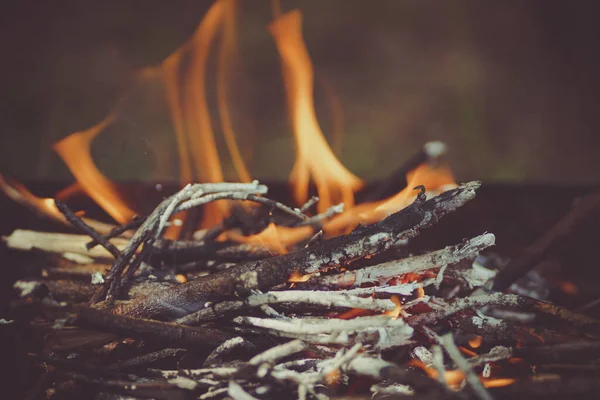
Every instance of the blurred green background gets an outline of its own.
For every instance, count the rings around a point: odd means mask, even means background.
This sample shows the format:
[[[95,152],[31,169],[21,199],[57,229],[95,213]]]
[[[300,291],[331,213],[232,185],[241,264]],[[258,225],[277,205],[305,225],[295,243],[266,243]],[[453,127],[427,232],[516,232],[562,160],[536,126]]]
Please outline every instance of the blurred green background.
[[[430,140],[439,139],[451,146],[448,158],[459,180],[472,179],[561,183],[600,183],[599,139],[600,115],[600,54],[597,43],[600,31],[595,1],[511,0],[499,2],[472,0],[441,1],[437,0],[282,0],[284,12],[298,7],[304,14],[304,36],[315,67],[315,102],[321,127],[347,167],[362,178],[373,179],[387,175]],[[0,47],[3,53],[0,116],[0,172],[22,180],[69,180],[70,174],[51,148],[52,142],[99,122],[115,104],[120,95],[132,87],[137,69],[157,64],[190,36],[212,1],[197,0],[161,1],[58,1],[7,0],[0,15]],[[270,0],[241,0],[239,14],[239,55],[233,79],[232,113],[239,144],[254,177],[286,179],[293,163],[294,145],[287,114],[279,60],[273,40],[265,28],[272,19]],[[175,141],[159,84],[141,86],[122,106],[120,121],[94,140],[93,155],[101,170],[111,178],[122,180],[178,180]],[[235,178],[224,146],[216,112],[214,51],[207,80],[214,125],[228,179]],[[335,135],[342,121],[343,140]]]

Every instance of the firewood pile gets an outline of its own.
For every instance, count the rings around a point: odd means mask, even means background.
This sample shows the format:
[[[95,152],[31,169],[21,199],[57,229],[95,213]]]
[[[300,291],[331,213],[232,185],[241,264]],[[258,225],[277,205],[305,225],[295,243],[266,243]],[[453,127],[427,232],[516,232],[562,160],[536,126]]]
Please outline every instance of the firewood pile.
[[[411,240],[474,198],[481,183],[473,181],[428,198],[423,187],[415,187],[416,199],[407,207],[376,223],[357,227],[348,233],[326,238],[321,229],[322,222],[343,210],[339,205],[313,217],[305,214],[317,199],[298,209],[267,198],[267,186],[257,183],[192,184],[161,202],[149,216],[107,231],[80,217],[59,201],[55,204],[80,235],[18,230],[3,239],[10,248],[44,253],[47,261],[40,274],[14,283],[21,299],[13,304],[10,324],[18,325],[32,343],[29,356],[41,372],[31,387],[30,398],[87,398],[110,399],[139,398],[182,399],[318,398],[468,398],[545,397],[594,394],[598,389],[597,373],[600,356],[600,320],[533,298],[535,289],[522,296],[506,290],[531,269],[543,253],[600,203],[598,193],[586,197],[548,233],[506,266],[480,252],[494,245],[495,235],[487,232],[444,248],[424,252],[411,249]],[[223,199],[259,205],[187,240],[166,239],[163,232],[174,224],[172,216]],[[315,235],[294,245],[289,252],[277,253],[263,244],[215,239],[225,232],[237,229],[251,235],[269,224],[291,227],[310,226]]]

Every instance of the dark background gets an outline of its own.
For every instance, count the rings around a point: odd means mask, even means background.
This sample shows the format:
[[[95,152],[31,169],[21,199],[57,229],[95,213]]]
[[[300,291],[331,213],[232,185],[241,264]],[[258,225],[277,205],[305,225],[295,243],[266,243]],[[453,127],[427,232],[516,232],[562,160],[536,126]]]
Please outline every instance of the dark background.
[[[316,106],[322,128],[348,168],[367,180],[384,176],[417,151],[426,140],[441,139],[450,144],[450,162],[459,180],[472,179],[558,183],[596,183],[600,181],[599,154],[600,56],[597,43],[600,31],[596,1],[513,0],[498,2],[471,0],[441,1],[283,0],[283,9],[300,8],[304,13],[304,34],[316,71]],[[14,0],[3,2],[0,23],[2,94],[0,108],[0,172],[24,180],[68,180],[71,176],[49,146],[58,139],[99,122],[114,105],[118,97],[133,85],[136,70],[157,64],[190,36],[212,1],[192,0],[166,1],[52,1]],[[255,177],[285,179],[291,169],[294,148],[287,117],[278,56],[266,26],[272,19],[270,0],[239,1],[239,54],[232,105],[235,127],[243,153]],[[96,162],[109,177],[121,180],[177,179],[177,163],[173,136],[159,87],[148,85],[131,98],[119,123],[95,139],[93,150]],[[343,142],[337,138],[331,92],[343,111]],[[209,100],[214,107],[214,67],[208,75]],[[226,159],[228,179],[235,178]],[[220,137],[218,121],[214,120],[215,134]]]

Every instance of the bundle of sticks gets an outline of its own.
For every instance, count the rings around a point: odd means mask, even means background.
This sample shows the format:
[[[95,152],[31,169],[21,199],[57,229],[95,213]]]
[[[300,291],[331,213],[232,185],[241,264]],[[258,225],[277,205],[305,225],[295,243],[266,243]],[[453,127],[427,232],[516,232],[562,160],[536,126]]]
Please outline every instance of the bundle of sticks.
[[[494,245],[495,235],[487,232],[444,248],[424,253],[411,252],[410,240],[474,198],[481,183],[472,181],[428,199],[422,186],[411,205],[372,225],[360,226],[346,234],[325,239],[321,223],[342,209],[338,206],[311,218],[304,213],[316,200],[297,210],[265,197],[268,188],[256,182],[248,184],[192,184],[161,202],[151,215],[101,233],[58,201],[56,205],[80,235],[17,230],[4,239],[9,248],[40,251],[47,255],[38,275],[14,283],[22,298],[14,304],[11,323],[38,335],[42,344],[29,354],[42,373],[29,395],[62,398],[187,398],[214,399],[371,397],[471,397],[483,399],[516,395],[587,394],[599,384],[593,377],[591,360],[600,359],[600,321],[533,298],[499,291],[518,278],[513,264],[500,273],[479,253]],[[168,240],[162,235],[175,214],[224,199],[259,203],[252,218],[233,218],[188,240]],[[285,254],[276,254],[261,244],[214,240],[229,229],[250,232],[253,223],[262,228],[273,221],[289,227],[310,226],[315,234]]]

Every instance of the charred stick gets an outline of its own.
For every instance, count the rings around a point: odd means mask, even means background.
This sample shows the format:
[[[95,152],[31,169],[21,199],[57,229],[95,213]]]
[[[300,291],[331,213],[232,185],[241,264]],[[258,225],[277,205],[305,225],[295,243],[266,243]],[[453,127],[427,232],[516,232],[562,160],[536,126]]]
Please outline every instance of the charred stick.
[[[145,240],[141,251],[136,255],[134,260],[129,266],[126,271],[125,275],[117,288],[117,292],[120,292],[120,288],[125,287],[128,292],[133,280],[135,273],[139,268],[144,260],[146,260],[153,250],[152,246],[155,240],[152,236],[145,239]],[[110,287],[107,295],[115,297],[111,292]]]
[[[542,260],[551,249],[558,243],[570,235],[585,221],[595,214],[600,212],[600,191],[596,191],[579,200],[571,210],[550,230],[525,249],[516,257],[502,270],[498,274],[494,280],[492,287],[492,291],[502,291],[507,289],[510,285],[523,276]]]
[[[480,182],[471,182],[426,201],[423,187],[413,204],[381,221],[372,225],[359,227],[349,234],[320,242],[306,249],[300,249],[287,254],[259,261],[243,263],[223,271],[185,283],[174,288],[144,299],[133,300],[126,304],[122,304],[116,311],[128,315],[168,319],[179,317],[203,308],[206,302],[225,298],[248,292],[253,289],[264,290],[285,282],[296,271],[305,274],[317,272],[322,268],[337,267],[355,260],[376,254],[394,247],[398,242],[417,236],[421,230],[434,225],[439,219],[460,207],[475,197],[475,190],[480,187]]]
[[[91,377],[75,372],[62,373],[66,379],[115,391],[126,393],[131,395],[155,398],[159,393],[161,399],[178,398],[183,397],[182,391],[198,387],[201,387],[201,382],[190,381],[187,386],[179,381],[175,381],[171,382],[162,380],[150,381],[142,381],[102,379]],[[210,385],[204,384],[203,386],[207,387]]]
[[[74,325],[122,336],[129,336],[155,340],[178,346],[211,348],[217,346],[226,340],[232,338],[231,334],[216,329],[192,327],[165,322],[141,319],[111,314],[94,308],[74,306],[66,307],[45,307],[44,311],[52,315],[65,315]]]
[[[232,353],[237,352],[246,348],[253,348],[254,344],[245,340],[245,339],[239,336],[237,336],[223,342],[210,353],[203,363],[203,367],[210,367],[208,366],[219,364],[223,362],[223,358]]]
[[[119,258],[121,255],[120,251],[111,243],[100,234],[88,225],[79,217],[68,208],[65,204],[58,200],[55,200],[55,204],[58,209],[65,217],[70,224],[74,227],[86,234],[112,254],[115,259]]]
[[[377,185],[368,195],[363,201],[367,202],[380,200],[388,196],[388,192],[397,192],[407,186],[406,174],[420,165],[428,161],[434,161],[446,153],[447,147],[445,143],[438,141],[426,142],[419,152],[415,154],[396,170]]]
[[[174,357],[181,353],[185,352],[187,349],[177,348],[165,348],[163,349],[144,354],[131,358],[124,360],[119,361],[112,364],[108,366],[108,369],[113,371],[118,370],[123,370],[150,364],[162,359]]]
[[[322,287],[340,288],[357,287],[364,283],[382,282],[394,277],[413,272],[420,272],[458,263],[465,258],[476,257],[481,250],[494,245],[496,237],[492,234],[485,234],[463,242],[457,245],[449,246],[443,249],[425,254],[375,265],[359,269],[346,271],[342,273],[312,278],[305,283],[298,283],[299,287],[323,288]]]
[[[377,381],[388,381],[406,384],[412,387],[420,394],[426,393],[431,394],[431,398],[437,398],[442,397],[446,390],[440,383],[416,371],[401,367],[396,364],[378,358],[361,355],[356,357],[347,364],[345,368],[346,372],[352,375],[366,376]]]
[[[237,262],[241,261],[262,259],[271,257],[269,250],[264,246],[252,244],[238,244],[199,241],[171,240],[160,238],[154,242],[150,263],[161,262],[165,262],[171,264],[182,264],[187,262],[203,260],[213,260]]]
[[[110,296],[107,296],[109,289],[113,295],[117,293],[118,280],[129,262],[131,258],[148,235],[151,235],[158,224],[162,215],[170,203],[170,198],[162,201],[152,214],[148,217],[134,234],[123,251],[122,256],[116,259],[107,276],[104,284],[93,296],[90,303],[92,305],[102,300],[105,296],[109,302],[113,300]],[[117,282],[115,285],[115,279]]]
[[[511,348],[502,346],[494,346],[488,353],[479,355],[471,358],[467,360],[471,366],[479,366],[483,365],[487,363],[495,362],[513,357],[515,351]]]
[[[433,325],[459,312],[469,309],[475,309],[490,306],[497,306],[537,313],[556,318],[573,326],[584,332],[596,334],[600,334],[600,321],[585,315],[575,313],[562,307],[527,297],[509,294],[495,293],[494,294],[461,298],[453,302],[442,308],[414,316],[406,318],[406,322],[413,327],[420,327],[426,325]]]
[[[104,286],[99,290],[95,294],[91,300],[91,304],[95,304],[106,296],[106,300],[111,302],[118,293],[119,278],[135,253],[144,240],[151,235],[158,236],[173,212],[176,212],[178,202],[186,198],[194,199],[207,193],[213,193],[221,190],[248,191],[256,193],[264,193],[268,190],[264,185],[260,185],[256,181],[250,184],[222,183],[188,185],[179,192],[162,201],[133,235],[123,252],[122,256],[115,260],[107,276]],[[111,296],[107,295],[110,290]]]
[[[108,240],[117,237],[122,234],[130,230],[139,228],[144,221],[145,217],[138,216],[134,216],[132,221],[121,225],[114,228],[108,233],[102,236],[106,240]],[[95,240],[93,240],[86,244],[86,247],[88,250],[101,243]]]
[[[229,301],[218,303],[176,320],[177,323],[190,325],[194,325],[221,317],[224,313],[248,307],[254,307],[269,304],[291,303],[298,304],[307,304],[323,306],[328,308],[337,307],[369,309],[379,311],[393,310],[396,306],[392,301],[383,299],[366,298],[350,295],[346,293],[319,291],[275,291],[262,294],[255,294],[248,297],[247,299],[239,301]]]
[[[465,375],[465,380],[471,387],[476,397],[481,400],[492,400],[492,397],[483,385],[474,371],[470,363],[464,357],[454,342],[451,332],[437,338],[439,343],[456,365]]]

